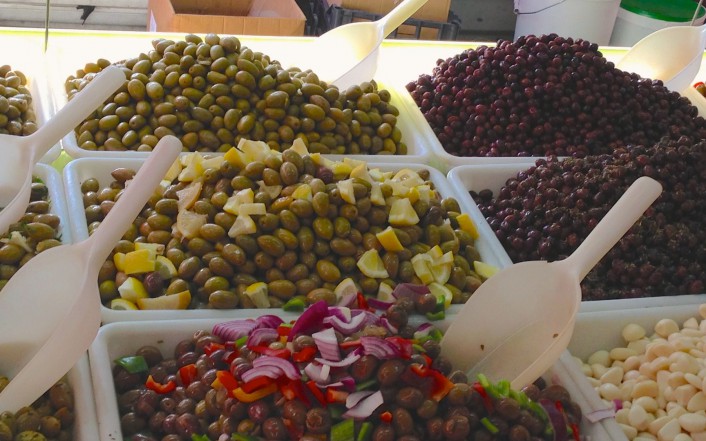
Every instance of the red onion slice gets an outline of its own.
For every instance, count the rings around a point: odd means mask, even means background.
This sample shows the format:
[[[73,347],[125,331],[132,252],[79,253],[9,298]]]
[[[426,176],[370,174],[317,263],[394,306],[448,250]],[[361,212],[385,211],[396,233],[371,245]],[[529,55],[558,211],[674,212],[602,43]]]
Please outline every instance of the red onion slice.
[[[357,402],[353,407],[348,409],[343,415],[344,418],[363,419],[369,418],[378,407],[383,404],[383,397],[381,391],[377,391],[373,393]]]
[[[315,343],[320,353],[322,358],[332,361],[337,361],[341,360],[339,345],[335,332],[333,328],[328,328],[312,334]]]

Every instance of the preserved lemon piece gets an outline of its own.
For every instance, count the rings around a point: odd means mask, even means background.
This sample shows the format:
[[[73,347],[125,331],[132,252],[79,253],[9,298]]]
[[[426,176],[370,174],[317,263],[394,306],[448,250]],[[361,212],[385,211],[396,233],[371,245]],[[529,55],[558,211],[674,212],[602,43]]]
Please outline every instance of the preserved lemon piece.
[[[479,234],[476,225],[467,213],[463,213],[456,217],[456,221],[458,222],[460,229],[466,232],[475,240],[479,238]]]
[[[390,276],[384,266],[384,264],[376,249],[370,249],[361,255],[361,256],[357,262],[357,266],[365,276],[372,278],[386,278]]]
[[[246,188],[238,191],[228,198],[228,199],[222,209],[227,212],[235,215],[239,214],[239,208],[241,204],[253,203],[254,199],[254,193],[252,189]]]
[[[337,187],[339,191],[341,198],[346,202],[354,205],[356,201],[355,198],[352,179],[346,179],[337,183]]]
[[[404,198],[393,201],[388,218],[390,224],[394,226],[409,226],[416,225],[420,220],[409,199]]]
[[[386,251],[394,252],[403,250],[404,248],[398,238],[392,227],[388,226],[386,229],[376,234],[376,236],[381,245],[385,248]]]
[[[241,214],[237,216],[235,221],[231,227],[228,232],[229,237],[233,238],[239,235],[246,234],[252,234],[257,231],[257,227],[255,223],[249,215]]]
[[[268,296],[268,288],[266,283],[262,282],[257,282],[248,286],[245,290],[245,295],[250,298],[250,299],[257,308],[269,308],[271,305]]]
[[[113,261],[118,271],[123,271],[124,273],[125,265],[125,253],[117,252],[113,254]]]
[[[155,257],[149,249],[140,249],[138,250],[132,251],[125,254],[124,265],[124,272],[129,275],[150,272],[155,270]]]
[[[190,291],[186,290],[177,293],[151,298],[150,297],[144,298],[139,298],[137,301],[137,308],[145,310],[180,310],[187,309],[191,301],[191,296]]]
[[[136,304],[128,300],[121,298],[116,298],[111,300],[110,304],[110,308],[114,310],[139,310]]]
[[[421,253],[414,256],[411,260],[412,265],[415,273],[420,280],[426,285],[434,281],[434,277],[432,273],[430,268],[432,261],[431,255],[425,253]]]
[[[499,271],[499,268],[489,264],[479,261],[474,261],[473,264],[475,272],[484,279],[488,279],[489,278]]]
[[[155,262],[155,269],[163,278],[165,280],[171,279],[177,275],[177,270],[175,266],[172,261],[168,258],[162,255],[157,255]]]
[[[200,227],[206,223],[208,216],[204,214],[200,214],[187,210],[183,210],[177,214],[176,230],[181,233],[183,237],[190,239],[197,236],[199,231]]]
[[[121,298],[136,303],[138,299],[143,298],[150,297],[141,281],[133,277],[128,277],[118,288]]]
[[[296,188],[292,194],[292,198],[310,201],[313,199],[311,186],[308,184],[301,184]]]

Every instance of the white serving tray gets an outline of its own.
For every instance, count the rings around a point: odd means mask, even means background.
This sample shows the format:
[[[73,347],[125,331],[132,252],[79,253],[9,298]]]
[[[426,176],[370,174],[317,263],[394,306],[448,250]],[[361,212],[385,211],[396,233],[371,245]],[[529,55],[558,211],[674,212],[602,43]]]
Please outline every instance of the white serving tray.
[[[514,177],[517,173],[534,165],[534,160],[528,160],[523,163],[483,165],[463,165],[452,168],[447,175],[450,183],[458,191],[457,199],[464,209],[468,207],[474,207],[478,210],[477,206],[471,197],[469,191],[478,191],[489,188],[496,195],[508,179]],[[598,311],[607,311],[615,309],[636,308],[665,305],[673,305],[692,304],[696,302],[706,302],[706,294],[699,294],[695,295],[687,295],[652,297],[646,298],[587,301],[581,301],[580,312]],[[506,266],[513,263],[498,240],[496,245],[503,249],[503,261]],[[479,210],[475,215],[482,217]],[[491,227],[485,222],[484,226]],[[497,240],[496,236],[492,237]]]
[[[101,37],[99,38],[81,38],[81,34],[73,32],[64,36],[54,37],[51,50],[47,56],[52,68],[49,78],[54,105],[51,112],[57,112],[67,101],[64,82],[69,75],[75,75],[76,69],[82,69],[87,62],[94,62],[99,58],[105,58],[112,62],[134,57],[152,50],[151,40],[158,37],[170,38],[176,41],[184,38],[184,34],[116,33],[86,33],[86,37]],[[428,163],[431,158],[431,151],[424,142],[418,124],[403,112],[398,91],[393,88],[387,88],[381,83],[379,87],[390,91],[392,104],[400,110],[397,124],[402,133],[402,139],[408,147],[407,155],[325,155],[331,159],[339,160],[345,157],[367,160],[374,158],[375,162],[386,163]],[[243,45],[270,56],[274,60],[279,60],[283,66],[297,66],[297,59],[309,49],[313,38],[297,38],[238,36]],[[72,131],[63,138],[62,145],[65,151],[73,158],[93,157],[105,158],[118,157],[145,158],[149,153],[130,151],[121,152],[107,151],[89,151],[78,147],[75,133]]]
[[[179,341],[189,337],[197,330],[209,330],[221,320],[203,320],[184,321],[170,320],[133,323],[124,322],[107,324],[101,328],[96,339],[89,350],[92,378],[95,394],[99,425],[99,440],[104,441],[112,441],[122,438],[119,416],[112,374],[113,359],[132,354],[143,345],[153,345],[161,349],[164,356],[170,356],[172,350]],[[568,390],[572,398],[582,409],[585,415],[591,414],[593,408],[583,395],[588,381],[583,377],[584,384],[577,384],[568,370],[573,369],[560,360],[543,376],[549,384],[561,384]],[[587,441],[605,441],[616,439],[606,428],[606,421],[592,423],[585,417],[581,425],[581,431]],[[252,317],[247,312],[230,315],[232,319]],[[448,319],[443,322],[437,322],[440,328],[445,329],[449,323]],[[279,315],[286,320],[295,318],[295,315]]]
[[[72,234],[76,242],[88,238],[88,232],[84,214],[84,209],[80,184],[88,178],[97,178],[102,189],[111,183],[113,179],[110,174],[115,169],[121,167],[128,167],[137,170],[145,160],[134,158],[82,158],[70,162],[64,169],[63,178],[67,196],[67,203],[70,216]],[[224,319],[232,317],[234,310],[222,310],[206,309],[171,311],[148,311],[144,310],[132,311],[116,311],[104,306],[102,310],[102,318],[104,323],[126,320],[146,320],[208,318],[220,318]],[[490,230],[490,226],[484,225],[485,221],[476,212],[474,219],[481,232],[481,236],[476,242],[477,248],[484,262],[497,266],[501,266],[505,264],[502,259],[504,251],[495,237]],[[439,171],[428,166],[417,164],[407,164],[396,166],[389,164],[369,162],[369,168],[379,168],[384,171],[399,170],[403,168],[410,168],[416,170],[425,169],[430,171],[430,179],[442,197],[453,197],[460,201],[454,189]],[[264,314],[269,310],[257,310]],[[459,306],[452,306],[451,311],[455,310]],[[275,313],[281,309],[273,309]]]

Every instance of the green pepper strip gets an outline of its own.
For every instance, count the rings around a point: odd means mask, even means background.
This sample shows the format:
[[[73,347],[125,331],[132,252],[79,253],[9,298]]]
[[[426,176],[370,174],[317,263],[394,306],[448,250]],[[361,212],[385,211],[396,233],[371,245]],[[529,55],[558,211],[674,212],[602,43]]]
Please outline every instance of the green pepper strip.
[[[133,374],[141,372],[144,372],[148,370],[148,366],[144,357],[142,356],[127,356],[115,360],[115,363],[119,365],[125,369],[128,373]]]
[[[483,417],[480,421],[487,430],[492,434],[497,434],[499,431],[498,427],[493,424],[487,417]]]
[[[346,419],[332,426],[330,430],[330,441],[355,441],[354,423],[353,419]]]
[[[255,437],[247,434],[237,433],[233,433],[231,436],[231,440],[234,441],[256,441],[259,439]]]
[[[235,341],[235,345],[237,348],[241,348],[246,344],[248,337],[246,334],[245,336],[244,336],[240,338]]]
[[[369,441],[372,435],[373,430],[373,426],[371,422],[366,421],[361,424],[356,440],[357,441]]]
[[[207,435],[203,434],[197,434],[195,433],[191,435],[191,440],[194,441],[211,441],[209,437]]]
[[[291,312],[302,312],[305,308],[306,304],[301,298],[295,297],[285,303],[282,307],[284,311]]]
[[[431,321],[441,320],[445,318],[445,311],[441,310],[443,311],[426,313],[426,318]]]

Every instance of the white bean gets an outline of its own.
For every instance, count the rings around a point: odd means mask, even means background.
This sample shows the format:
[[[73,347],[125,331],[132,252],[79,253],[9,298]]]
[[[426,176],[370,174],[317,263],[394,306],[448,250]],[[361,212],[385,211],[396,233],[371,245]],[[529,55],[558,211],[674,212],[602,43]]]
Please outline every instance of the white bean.
[[[632,440],[635,441],[655,441],[656,437],[648,432],[641,432]]]
[[[693,441],[692,437],[689,435],[685,433],[679,433],[674,437],[673,441]]]
[[[611,383],[615,385],[619,385],[623,378],[624,372],[622,368],[618,367],[610,367],[604,374],[600,376],[601,383]]]
[[[633,439],[637,436],[638,430],[633,427],[627,424],[619,424],[619,425],[626,437],[630,440],[635,440]]]
[[[706,304],[701,304],[698,309],[699,315],[703,318],[701,319],[706,319]]]
[[[646,354],[648,361],[658,357],[663,356],[668,356],[675,351],[672,345],[664,340],[653,341],[653,342],[647,346],[645,356]]]
[[[692,397],[696,396],[697,390],[694,386],[689,384],[685,384],[674,389],[675,397],[676,402],[683,406],[687,406]]]
[[[638,354],[635,350],[630,349],[626,347],[620,348],[615,348],[609,351],[610,357],[615,360],[625,361],[629,357]]]
[[[706,396],[703,391],[700,391],[691,398],[687,404],[687,408],[690,412],[694,412],[706,410]]]
[[[693,386],[698,389],[702,389],[702,378],[697,375],[699,374],[685,373],[684,376],[684,380]]]
[[[648,412],[651,413],[655,413],[658,408],[657,402],[654,398],[650,397],[640,397],[633,400],[633,405],[638,405]]]
[[[615,412],[615,421],[620,424],[630,425],[629,424],[629,417],[628,419],[629,411],[630,409],[625,408],[621,408]]]
[[[695,433],[691,433],[692,440],[695,441],[706,441],[706,431],[702,431],[702,432]]]
[[[698,320],[694,317],[691,317],[684,321],[683,325],[682,323],[682,328],[687,329],[697,329],[699,328],[699,324]]]
[[[621,399],[622,397],[621,390],[614,384],[610,383],[606,383],[600,385],[597,390],[602,398],[606,400],[611,401],[615,399]]]
[[[632,396],[634,398],[643,397],[641,396],[657,397],[659,392],[657,382],[653,380],[646,380],[636,384],[633,390]]]

